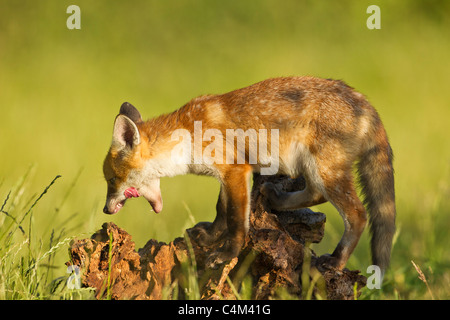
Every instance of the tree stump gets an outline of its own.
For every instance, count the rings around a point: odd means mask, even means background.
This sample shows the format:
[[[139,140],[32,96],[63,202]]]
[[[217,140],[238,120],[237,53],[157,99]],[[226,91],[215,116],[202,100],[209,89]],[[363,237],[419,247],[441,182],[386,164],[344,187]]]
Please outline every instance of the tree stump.
[[[70,260],[66,265],[77,265],[82,271],[82,286],[95,288],[96,298],[101,299],[108,297],[112,299],[168,299],[172,298],[225,299],[236,299],[244,282],[252,289],[246,291],[245,298],[260,299],[295,297],[302,299],[353,299],[355,294],[355,282],[358,296],[367,279],[357,271],[341,270],[318,265],[315,253],[309,247],[309,243],[319,243],[323,237],[326,218],[324,214],[307,209],[284,212],[276,212],[270,209],[268,203],[259,191],[261,184],[267,181],[281,184],[284,191],[302,190],[305,186],[304,178],[292,179],[279,176],[261,176],[255,173],[251,198],[250,226],[245,244],[239,256],[214,271],[204,267],[206,259],[215,248],[202,248],[189,238],[189,228],[184,238],[177,238],[168,244],[152,239],[136,252],[134,243],[128,233],[113,223],[106,223],[91,238],[74,241],[69,250]]]

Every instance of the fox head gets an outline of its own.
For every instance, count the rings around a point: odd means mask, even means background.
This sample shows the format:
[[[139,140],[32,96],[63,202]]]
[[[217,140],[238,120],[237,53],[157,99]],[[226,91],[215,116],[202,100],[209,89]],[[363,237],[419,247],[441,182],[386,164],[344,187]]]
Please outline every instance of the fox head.
[[[114,124],[112,143],[108,153],[104,161],[103,170],[105,179],[107,183],[107,192],[106,203],[103,212],[109,214],[115,214],[121,209],[128,198],[143,196],[150,204],[156,213],[161,212],[163,205],[161,195],[159,177],[155,176],[145,165],[146,164],[145,157],[148,152],[148,143],[142,136],[139,130],[139,125],[143,122],[139,111],[129,103],[125,102],[121,106],[119,114],[116,118]]]

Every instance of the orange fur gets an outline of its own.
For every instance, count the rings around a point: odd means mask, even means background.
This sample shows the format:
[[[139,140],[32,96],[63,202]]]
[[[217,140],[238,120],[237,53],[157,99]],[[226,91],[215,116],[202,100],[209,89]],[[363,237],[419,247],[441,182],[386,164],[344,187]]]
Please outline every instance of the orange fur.
[[[294,178],[303,175],[307,183],[306,189],[286,194],[269,184],[263,186],[261,192],[266,195],[274,208],[284,210],[330,201],[343,217],[345,228],[344,235],[332,255],[323,258],[324,262],[343,268],[357,243],[366,223],[366,210],[356,193],[351,166],[357,162],[371,226],[373,259],[384,271],[388,266],[393,233],[395,229],[395,203],[392,158],[392,153],[384,128],[376,111],[363,96],[341,81],[308,77],[288,77],[270,79],[225,94],[201,96],[193,99],[176,111],[144,122],[135,108],[125,102],[116,120],[112,145],[104,163],[105,178],[108,182],[108,199],[104,212],[115,214],[124,202],[122,195],[124,188],[135,187],[159,212],[162,207],[158,178],[188,173],[211,175],[221,182],[221,191],[217,206],[217,217],[212,224],[200,223],[192,234],[197,240],[207,246],[215,242],[223,243],[221,249],[209,259],[209,265],[215,266],[237,255],[243,242],[248,224],[250,177],[251,172],[260,172],[276,161],[277,174],[285,174]],[[189,151],[187,163],[178,163],[173,154],[175,147]],[[268,154],[260,153],[261,141],[267,136],[264,146],[268,150]],[[205,159],[214,159],[213,163],[206,163]],[[239,147],[239,141],[243,142],[244,148]],[[174,132],[181,135],[174,138]]]

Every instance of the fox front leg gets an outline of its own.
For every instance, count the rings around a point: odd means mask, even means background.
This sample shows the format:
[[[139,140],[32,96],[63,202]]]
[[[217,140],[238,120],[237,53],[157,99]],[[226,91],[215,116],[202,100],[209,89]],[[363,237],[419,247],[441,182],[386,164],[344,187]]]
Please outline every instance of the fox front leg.
[[[210,246],[217,242],[227,227],[226,218],[226,195],[223,187],[221,187],[218,200],[216,206],[216,217],[213,223],[209,222],[200,222],[192,228],[188,229],[187,231],[189,235],[199,246],[206,247]]]
[[[252,172],[250,165],[241,165],[229,170],[225,174],[222,185],[223,195],[222,200],[225,202],[223,206],[226,210],[226,229],[222,234],[218,242],[221,244],[220,248],[209,256],[206,262],[206,266],[212,269],[216,269],[220,265],[230,260],[239,255],[241,249],[244,243],[249,226],[250,200],[250,180]]]

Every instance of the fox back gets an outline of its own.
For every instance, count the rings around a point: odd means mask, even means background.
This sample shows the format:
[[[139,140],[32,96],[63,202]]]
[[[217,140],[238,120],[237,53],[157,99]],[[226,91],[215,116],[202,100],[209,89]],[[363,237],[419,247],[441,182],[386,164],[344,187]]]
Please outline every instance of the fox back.
[[[288,77],[270,79],[223,94],[199,96],[173,112],[143,122],[138,110],[129,103],[123,104],[115,121],[111,146],[104,163],[104,174],[108,184],[107,198],[104,213],[116,213],[121,209],[127,199],[142,196],[149,202],[156,213],[162,210],[162,200],[159,182],[161,177],[190,173],[214,176],[220,183],[221,188],[216,208],[217,216],[213,223],[202,222],[192,229],[191,237],[201,245],[217,244],[218,249],[206,263],[213,268],[239,254],[247,232],[250,203],[249,193],[252,173],[288,175],[293,178],[304,175],[307,188],[286,194],[275,185],[267,184],[260,189],[275,210],[289,210],[313,205],[328,201],[334,206],[343,218],[345,230],[341,240],[331,255],[322,255],[321,262],[342,269],[357,244],[366,224],[366,207],[369,215],[372,237],[372,263],[379,265],[383,272],[388,267],[393,235],[395,231],[395,200],[392,152],[385,130],[378,114],[365,97],[342,81],[309,77]],[[362,187],[363,201],[358,198],[355,185],[356,177]],[[354,177],[352,167],[356,162],[359,176]]]

